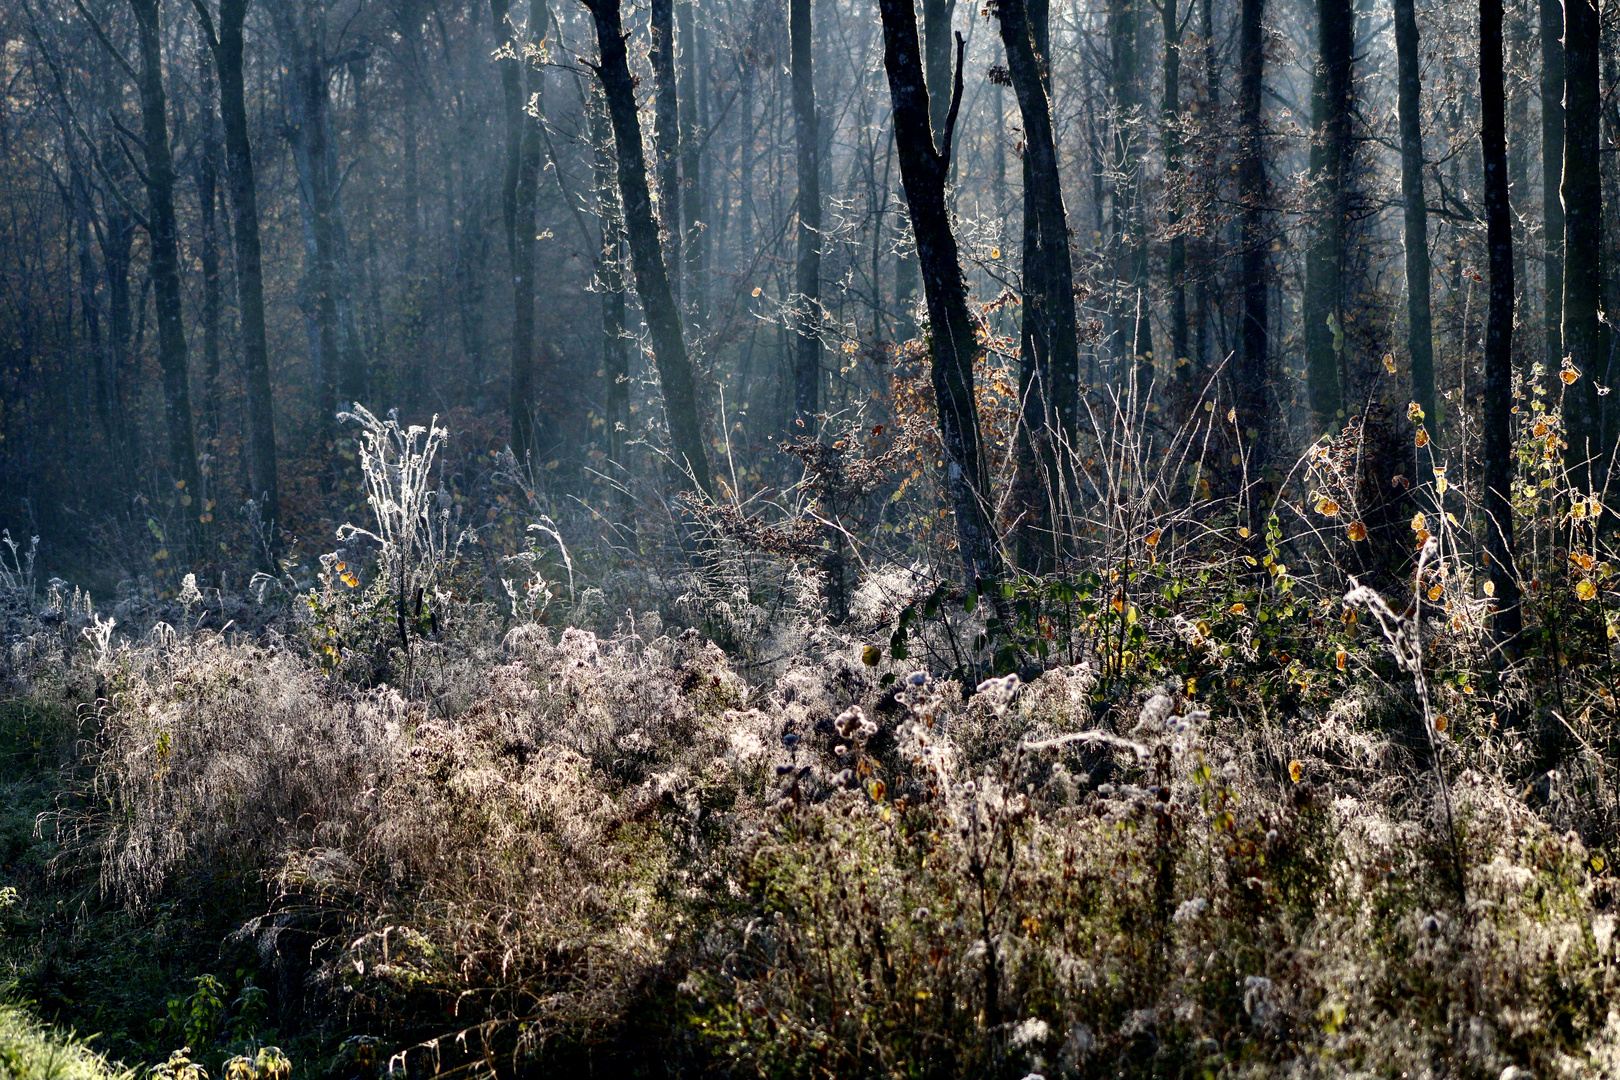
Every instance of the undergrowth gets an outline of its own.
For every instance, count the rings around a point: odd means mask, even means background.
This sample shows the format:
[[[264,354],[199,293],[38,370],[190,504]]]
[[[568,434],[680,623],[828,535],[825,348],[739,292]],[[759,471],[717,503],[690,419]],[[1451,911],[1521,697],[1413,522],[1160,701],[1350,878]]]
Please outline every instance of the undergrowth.
[[[373,1076],[383,1071],[853,1077],[1322,1075],[1608,1076],[1620,1073],[1614,897],[1614,693],[1604,539],[1567,492],[1543,496],[1523,656],[1508,663],[1488,635],[1491,601],[1471,570],[1465,503],[1365,505],[1354,431],[1319,445],[1265,508],[1215,496],[1200,462],[1220,412],[1162,454],[1138,440],[1096,466],[1051,573],[968,585],[951,580],[946,552],[913,531],[904,561],[876,544],[916,444],[853,425],[804,466],[838,473],[771,501],[667,504],[663,534],[647,510],[634,536],[595,527],[505,458],[484,479],[537,526],[504,550],[463,521],[465,501],[430,466],[443,434],[364,416],[373,519],[319,559],[286,562],[239,595],[197,583],[104,613],[62,584],[40,592],[13,554],[6,603],[3,862],[7,972],[52,1020],[101,1033],[106,1051],[176,1077]]]

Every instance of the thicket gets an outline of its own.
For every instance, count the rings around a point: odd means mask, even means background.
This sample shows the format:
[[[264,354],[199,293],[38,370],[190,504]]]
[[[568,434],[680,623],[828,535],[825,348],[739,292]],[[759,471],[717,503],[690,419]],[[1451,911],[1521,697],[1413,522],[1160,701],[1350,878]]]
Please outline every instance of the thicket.
[[[898,502],[925,516],[926,427],[887,436],[863,425],[799,450],[809,480],[777,504],[701,500],[639,507],[635,537],[567,504],[509,458],[491,460],[476,491],[457,489],[437,462],[444,434],[357,412],[370,512],[317,559],[291,555],[238,594],[188,578],[169,596],[135,583],[105,612],[63,582],[36,583],[26,552],[8,551],[4,583],[8,810],[4,955],[12,977],[50,1018],[109,1033],[108,1052],[175,1074],[366,1077],[383,1071],[778,1076],[1615,1075],[1620,1069],[1615,922],[1615,587],[1597,505],[1570,492],[1527,440],[1520,503],[1528,630],[1516,658],[1493,645],[1461,481],[1444,504],[1364,505],[1359,429],[1315,446],[1269,504],[1213,498],[1204,464],[1221,436],[1217,410],[1158,448],[1122,406],[1074,463],[1068,562],[1050,575],[964,587],[922,528],[889,540],[880,513]]]

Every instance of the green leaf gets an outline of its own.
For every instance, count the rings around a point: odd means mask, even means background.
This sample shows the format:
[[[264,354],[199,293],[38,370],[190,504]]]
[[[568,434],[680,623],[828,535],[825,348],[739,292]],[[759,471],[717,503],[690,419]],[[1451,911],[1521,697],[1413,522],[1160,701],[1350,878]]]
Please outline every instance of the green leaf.
[[[977,605],[978,597],[976,591],[969,589],[965,595],[964,600],[964,611],[971,615]]]

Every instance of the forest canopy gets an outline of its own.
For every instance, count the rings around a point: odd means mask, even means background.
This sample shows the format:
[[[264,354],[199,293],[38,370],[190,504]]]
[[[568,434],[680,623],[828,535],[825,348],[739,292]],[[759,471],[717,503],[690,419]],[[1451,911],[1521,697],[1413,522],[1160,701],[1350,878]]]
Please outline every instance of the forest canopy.
[[[241,1080],[455,1073],[793,1076],[1620,1075],[1614,859],[1620,835],[1620,560],[1609,490],[1619,449],[1620,5],[1616,0],[992,0],[16,0],[0,11],[0,638],[0,1056],[0,1072]]]

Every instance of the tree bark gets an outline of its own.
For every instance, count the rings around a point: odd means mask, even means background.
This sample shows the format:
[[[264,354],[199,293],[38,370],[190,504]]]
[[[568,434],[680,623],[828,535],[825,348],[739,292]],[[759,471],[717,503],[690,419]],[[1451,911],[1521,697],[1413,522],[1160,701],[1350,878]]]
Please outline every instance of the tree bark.
[[[681,299],[682,245],[682,192],[679,172],[680,156],[673,6],[675,0],[650,0],[651,51],[649,56],[654,78],[654,136],[659,204],[658,214],[662,230],[663,248],[670,289],[678,305]]]
[[[684,264],[685,298],[694,329],[702,327],[707,319],[706,275],[708,238],[705,225],[709,197],[706,184],[704,144],[707,125],[707,75],[705,31],[696,20],[696,0],[681,0],[678,13],[681,60],[679,67],[679,99],[681,122],[681,155],[683,227],[682,252]]]
[[[212,53],[218,80],[226,175],[233,215],[232,232],[241,355],[246,393],[246,452],[251,498],[260,501],[260,517],[274,537],[274,525],[280,521],[273,392],[269,372],[256,182],[245,101],[244,64],[245,45],[244,26],[249,0],[221,0],[217,35],[204,0],[193,0]]]
[[[1303,325],[1308,391],[1316,429],[1314,435],[1334,430],[1344,418],[1345,394],[1344,349],[1345,281],[1353,83],[1354,15],[1350,0],[1317,0],[1318,52],[1312,95],[1312,127],[1309,173],[1313,206],[1309,225],[1303,305]]]
[[[1481,111],[1481,141],[1485,177],[1484,192],[1489,268],[1489,302],[1484,353],[1485,376],[1482,481],[1485,490],[1486,544],[1497,612],[1495,629],[1499,641],[1512,642],[1522,626],[1517,579],[1514,573],[1514,542],[1511,497],[1512,463],[1512,330],[1514,299],[1512,226],[1508,184],[1503,69],[1503,0],[1479,0],[1479,71]]]
[[[811,435],[815,435],[821,373],[820,309],[820,251],[822,223],[820,181],[820,145],[813,76],[813,46],[811,0],[790,0],[790,41],[792,92],[797,158],[797,237],[796,294],[792,307],[797,334],[793,365],[795,421]]]
[[[618,158],[618,183],[637,288],[647,320],[664,399],[667,420],[674,451],[705,495],[714,496],[712,476],[703,444],[694,377],[683,334],[680,311],[668,277],[652,207],[633,82],[629,66],[619,0],[587,0],[594,22],[600,55],[597,71],[607,104]]]
[[[1067,449],[1077,446],[1079,398],[1079,356],[1069,231],[1062,191],[1049,96],[1047,4],[1039,0],[1034,11],[1022,0],[1003,0],[997,8],[1010,77],[1020,109],[1025,140],[1025,296],[1022,370],[1023,426],[1029,431],[1044,478],[1025,493],[1028,504],[1020,507],[1036,527],[1045,526],[1044,552],[1035,569],[1053,563],[1050,504],[1065,490],[1060,471]]]
[[[175,171],[167,124],[167,104],[162,72],[159,0],[129,0],[138,33],[140,64],[138,80],[145,162],[144,179],[148,200],[147,220],[150,245],[150,270],[153,286],[170,464],[186,518],[196,517],[189,509],[200,488],[190,400],[188,352],[184,331],[178,235],[174,201]]]
[[[923,22],[922,31],[925,71],[924,77],[929,96],[930,131],[936,147],[940,145],[945,131],[950,106],[953,71],[952,66],[952,26],[956,0],[923,0]]]
[[[349,243],[341,199],[342,182],[332,124],[324,10],[305,2],[268,5],[287,60],[287,84],[290,131],[305,227],[306,280],[302,282],[300,304],[315,327],[311,337],[317,352],[317,397],[323,434],[331,431],[340,397],[347,404],[366,396],[366,361],[354,308]]]
[[[1541,0],[1539,9],[1542,62],[1540,83],[1542,122],[1544,267],[1544,364],[1549,372],[1558,372],[1564,354],[1562,339],[1562,311],[1564,284],[1564,214],[1559,188],[1563,171],[1565,113],[1563,102],[1565,76],[1564,37],[1564,17],[1562,0]]]
[[[1404,213],[1404,243],[1408,309],[1408,344],[1413,399],[1421,407],[1427,424],[1437,424],[1431,304],[1431,263],[1428,249],[1427,213],[1423,168],[1419,39],[1414,0],[1392,0],[1397,55],[1398,95]]]
[[[194,177],[197,187],[199,211],[199,233],[198,253],[203,279],[204,407],[205,445],[217,449],[220,437],[220,409],[219,396],[220,356],[221,284],[217,226],[219,145],[214,97],[214,78],[208,56],[201,55],[200,62],[201,103],[196,117],[201,133],[194,163]]]
[[[937,148],[930,121],[930,92],[924,78],[913,0],[881,0],[885,67],[890,88],[895,140],[930,320],[931,368],[942,440],[947,460],[948,488],[955,513],[959,550],[969,577],[993,582],[1002,576],[1003,563],[987,510],[990,492],[973,390],[973,364],[979,352],[945,197],[954,130],[962,89],[963,39],[957,38],[956,76]]]
[[[1240,22],[1238,103],[1240,114],[1238,159],[1239,193],[1242,206],[1240,224],[1240,273],[1243,309],[1235,391],[1239,435],[1250,441],[1250,476],[1267,464],[1269,417],[1267,407],[1269,335],[1268,293],[1269,289],[1268,236],[1265,229],[1266,208],[1270,195],[1264,152],[1263,109],[1264,48],[1264,0],[1241,0]]]
[[[1602,488],[1613,426],[1605,421],[1605,401],[1597,394],[1597,385],[1610,385],[1608,339],[1600,317],[1603,280],[1601,167],[1600,22],[1596,0],[1565,0],[1565,137],[1561,194],[1564,213],[1564,286],[1562,310],[1562,344],[1564,353],[1581,377],[1564,388],[1563,409],[1567,447],[1566,464],[1578,489]]]
[[[1194,369],[1190,360],[1186,284],[1187,242],[1181,230],[1182,208],[1182,162],[1180,81],[1181,59],[1181,27],[1176,0],[1161,0],[1162,29],[1164,41],[1163,93],[1162,108],[1164,167],[1167,205],[1166,224],[1169,236],[1166,260],[1166,283],[1169,291],[1170,321],[1170,363],[1177,379],[1184,383],[1190,382]]]

